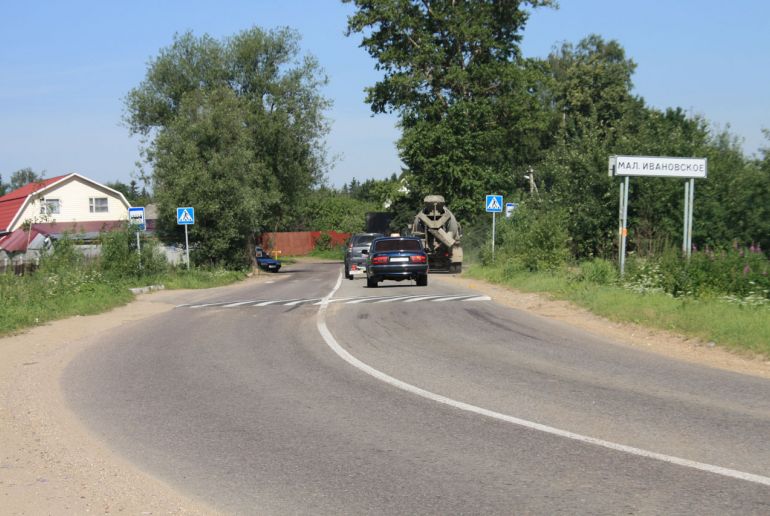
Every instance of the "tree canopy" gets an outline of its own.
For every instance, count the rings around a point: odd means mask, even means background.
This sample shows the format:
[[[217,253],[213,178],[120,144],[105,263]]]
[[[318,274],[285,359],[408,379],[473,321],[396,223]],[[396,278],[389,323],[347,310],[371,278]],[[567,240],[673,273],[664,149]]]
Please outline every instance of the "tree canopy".
[[[192,240],[196,242],[195,257],[204,262],[245,263],[255,233],[279,224],[290,215],[288,211],[322,179],[326,164],[323,137],[328,130],[324,112],[331,103],[319,93],[327,79],[313,56],[300,56],[299,35],[289,28],[267,31],[255,27],[219,41],[207,35],[198,37],[189,32],[175,36],[174,42],[150,62],[145,80],[127,95],[125,119],[132,133],[143,135],[149,141],[143,153],[152,170],[153,191],[160,213],[159,230],[168,239],[178,232],[173,211],[180,206],[196,207],[196,224],[190,228]]]
[[[576,43],[561,42],[546,59],[527,59],[519,48],[530,8],[556,6],[549,1],[341,0],[355,5],[356,10],[348,19],[348,35],[361,34],[361,45],[374,59],[383,77],[365,90],[365,99],[374,113],[393,112],[398,115],[403,134],[397,143],[413,205],[418,207],[420,196],[431,193],[442,194],[465,224],[482,216],[484,194],[497,193],[532,204],[529,214],[555,212],[567,227],[573,257],[611,256],[617,250],[617,180],[607,176],[607,159],[612,154],[708,157],[709,177],[697,183],[693,240],[696,245],[729,245],[731,241],[760,243],[767,250],[770,246],[768,152],[758,159],[744,157],[739,142],[725,130],[715,130],[703,116],[688,114],[680,108],[653,108],[632,91],[636,65],[619,42],[591,34]],[[641,253],[655,253],[681,239],[683,191],[682,181],[657,178],[634,178],[630,194],[630,248]]]
[[[26,167],[13,172],[11,175],[8,183],[3,183],[1,174],[0,177],[0,195],[4,195],[6,193],[17,189],[34,182],[38,182],[44,179],[45,175],[45,170],[39,173],[34,171],[31,167]]]
[[[539,99],[543,85],[538,65],[521,57],[519,44],[528,15],[525,5],[535,7],[553,5],[551,1],[470,2],[399,0],[343,0],[353,2],[358,10],[348,19],[348,34],[363,34],[361,46],[377,61],[377,67],[384,75],[381,81],[366,89],[366,99],[374,113],[395,112],[399,114],[403,135],[398,144],[402,160],[413,174],[410,188],[416,198],[432,193],[442,194],[461,217],[469,215],[481,201],[479,194],[512,187],[515,170],[535,159],[554,119]]]

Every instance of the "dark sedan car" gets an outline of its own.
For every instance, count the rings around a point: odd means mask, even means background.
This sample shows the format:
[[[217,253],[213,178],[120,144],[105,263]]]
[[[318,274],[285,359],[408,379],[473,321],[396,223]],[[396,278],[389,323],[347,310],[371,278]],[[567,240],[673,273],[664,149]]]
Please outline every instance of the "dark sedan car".
[[[269,272],[278,272],[281,267],[281,262],[273,258],[265,251],[261,247],[257,246],[255,249],[255,254],[257,263],[260,268]]]
[[[375,239],[372,243],[368,252],[366,275],[367,275],[367,286],[371,288],[377,287],[379,282],[383,280],[392,280],[401,281],[407,279],[412,279],[416,281],[418,286],[428,286],[428,260],[420,239],[413,237],[385,237]]]

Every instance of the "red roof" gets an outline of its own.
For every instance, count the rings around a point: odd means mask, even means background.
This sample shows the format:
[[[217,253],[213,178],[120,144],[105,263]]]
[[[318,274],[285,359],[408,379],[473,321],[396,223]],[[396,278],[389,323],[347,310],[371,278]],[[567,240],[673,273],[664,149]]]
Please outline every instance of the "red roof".
[[[25,252],[27,249],[27,244],[32,241],[35,237],[41,233],[34,229],[30,229],[29,233],[21,229],[19,229],[0,239],[0,249],[10,252]]]
[[[30,183],[18,189],[8,193],[0,198],[0,230],[7,230],[26,199],[29,195],[68,176],[62,175],[51,178],[41,180],[43,181]]]

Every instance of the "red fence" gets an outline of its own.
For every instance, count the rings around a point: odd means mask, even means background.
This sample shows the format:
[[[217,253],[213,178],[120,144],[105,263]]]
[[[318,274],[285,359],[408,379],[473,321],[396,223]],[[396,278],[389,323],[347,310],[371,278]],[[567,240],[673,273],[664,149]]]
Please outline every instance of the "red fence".
[[[342,233],[334,231],[315,231],[311,232],[275,232],[263,233],[261,237],[261,244],[263,248],[270,251],[275,250],[280,251],[281,255],[305,255],[311,252],[316,246],[316,242],[322,233],[330,235],[332,246],[342,246],[350,236],[350,233]]]

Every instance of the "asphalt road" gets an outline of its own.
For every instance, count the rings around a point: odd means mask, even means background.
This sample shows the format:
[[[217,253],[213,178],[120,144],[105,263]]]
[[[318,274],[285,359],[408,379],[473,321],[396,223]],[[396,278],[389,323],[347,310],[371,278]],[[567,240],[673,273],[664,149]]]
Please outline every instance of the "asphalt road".
[[[461,291],[433,275],[427,288],[389,281],[369,290],[363,280],[343,281],[326,305],[323,300],[338,283],[340,264],[300,264],[279,273],[273,282],[179,299],[176,310],[139,323],[78,357],[67,369],[62,383],[72,408],[96,434],[140,467],[226,513],[261,514],[770,514],[770,381],[696,366],[621,347],[559,324],[499,305],[475,292]]]

